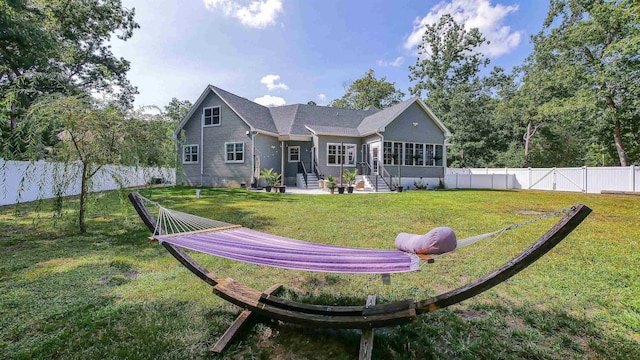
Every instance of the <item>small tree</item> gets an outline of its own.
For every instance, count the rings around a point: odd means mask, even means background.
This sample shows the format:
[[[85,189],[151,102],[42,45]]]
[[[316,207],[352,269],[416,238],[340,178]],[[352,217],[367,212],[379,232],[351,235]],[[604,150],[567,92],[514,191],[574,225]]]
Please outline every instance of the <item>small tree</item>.
[[[81,189],[79,201],[79,227],[81,233],[86,233],[87,228],[85,223],[86,205],[87,196],[91,190],[91,182],[94,176],[108,164],[116,165],[120,163],[121,154],[128,152],[124,137],[125,121],[122,113],[117,107],[108,105],[99,108],[90,98],[81,96],[54,96],[45,98],[33,105],[27,115],[27,120],[19,125],[31,127],[28,133],[30,137],[29,146],[31,150],[32,159],[36,160],[45,156],[52,159],[63,162],[69,165],[76,163],[80,165]],[[39,148],[44,133],[57,138],[57,143],[47,152]],[[54,178],[57,183],[66,180]],[[59,197],[64,192],[60,190]],[[117,177],[116,173],[110,176]]]

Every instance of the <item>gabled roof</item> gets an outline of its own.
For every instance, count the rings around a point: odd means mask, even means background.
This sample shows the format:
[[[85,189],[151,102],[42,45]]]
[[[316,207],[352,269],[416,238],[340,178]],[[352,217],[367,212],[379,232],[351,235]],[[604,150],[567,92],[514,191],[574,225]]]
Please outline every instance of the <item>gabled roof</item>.
[[[369,135],[381,131],[407,109],[410,105],[417,103],[431,118],[446,136],[451,136],[450,132],[425,104],[419,98],[415,97],[385,109],[381,110],[374,107],[369,107],[364,110],[347,109],[323,106],[297,104],[269,108],[221,89],[210,84],[180,123],[174,134],[177,135],[182,128],[209,94],[213,92],[230,108],[252,129],[273,136],[307,136],[310,131],[318,135],[352,136],[353,137]]]
[[[363,119],[357,129],[362,136],[370,135],[376,132],[381,132],[411,105],[417,103],[429,116],[434,122],[443,132],[446,137],[451,136],[451,134],[446,127],[418,97],[414,97],[412,98],[380,111]]]

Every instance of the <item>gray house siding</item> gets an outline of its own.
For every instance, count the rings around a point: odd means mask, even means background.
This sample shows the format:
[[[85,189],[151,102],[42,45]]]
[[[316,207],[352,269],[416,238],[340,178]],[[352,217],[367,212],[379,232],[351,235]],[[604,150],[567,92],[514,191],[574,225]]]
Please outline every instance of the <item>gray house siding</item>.
[[[318,164],[318,169],[319,173],[324,175],[325,178],[330,175],[334,177],[338,184],[341,177],[341,167],[338,165],[327,165],[327,143],[346,144],[355,144],[356,148],[356,165],[350,166],[345,164],[343,168],[346,170],[351,170],[357,167],[358,162],[361,161],[361,143],[362,145],[361,138],[332,136],[318,136],[317,154]]]
[[[195,110],[192,116],[184,125],[186,136],[185,143],[195,143],[199,144],[200,161],[203,161],[201,175],[200,170],[200,164],[183,166],[187,184],[203,186],[222,187],[238,187],[242,184],[249,184],[251,179],[251,162],[252,147],[251,136],[247,133],[250,128],[239,116],[218,97],[212,91]],[[205,107],[220,106],[220,125],[203,127],[202,113]],[[231,163],[227,161],[226,143],[242,143],[244,148],[242,161]],[[200,143],[200,134],[203,130],[202,141]]]
[[[445,137],[444,133],[421,107],[418,103],[413,103],[391,123],[387,126],[383,135],[385,141],[392,141],[422,143],[439,145],[443,145],[443,153],[447,149],[444,147]],[[402,166],[401,172],[402,177],[424,177],[433,178],[444,177],[444,166]],[[397,176],[398,168],[396,165],[385,165],[385,167],[391,175]]]
[[[437,144],[443,144],[445,139],[444,133],[417,103],[413,103],[391,123],[385,129],[383,138],[387,141],[394,141],[413,142]],[[412,124],[417,122],[417,127]]]
[[[256,155],[259,156],[260,162],[260,170],[272,168],[275,172],[281,173],[281,142],[275,137],[262,134],[257,134],[255,139],[256,147]],[[262,179],[260,183],[265,186],[263,178]]]
[[[311,152],[312,142],[308,141],[286,141],[285,144],[285,178],[286,176],[285,183],[288,186],[296,186],[296,175],[298,172],[298,162],[289,162],[289,147],[298,146],[300,147],[300,159],[304,164],[306,168],[307,172],[312,172],[311,165]]]

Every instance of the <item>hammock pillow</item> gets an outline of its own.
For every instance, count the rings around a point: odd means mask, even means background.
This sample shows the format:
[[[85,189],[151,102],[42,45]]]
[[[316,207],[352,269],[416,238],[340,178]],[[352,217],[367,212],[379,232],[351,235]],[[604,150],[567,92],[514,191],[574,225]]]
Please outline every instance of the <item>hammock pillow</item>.
[[[401,233],[397,235],[395,242],[397,249],[407,252],[419,254],[440,254],[452,251],[456,248],[457,244],[456,236],[453,230],[447,227],[439,227],[433,229],[424,235]]]

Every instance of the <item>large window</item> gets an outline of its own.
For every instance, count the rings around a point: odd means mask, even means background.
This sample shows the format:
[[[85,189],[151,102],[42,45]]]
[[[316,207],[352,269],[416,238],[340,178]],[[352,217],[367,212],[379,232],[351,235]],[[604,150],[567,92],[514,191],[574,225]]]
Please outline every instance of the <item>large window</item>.
[[[288,149],[288,161],[291,162],[299,162],[300,160],[300,146],[290,146]]]
[[[183,162],[184,164],[193,163],[197,163],[198,161],[198,156],[199,146],[196,144],[191,144],[189,145],[184,145],[183,148]]]
[[[226,153],[226,157],[225,162],[230,163],[240,163],[244,162],[244,143],[240,142],[236,142],[232,143],[225,143]]]
[[[219,126],[220,124],[220,108],[219,106],[217,107],[207,107],[203,109],[203,125],[206,126]]]
[[[384,143],[384,165],[390,165],[421,166],[443,166],[443,145],[416,143],[410,143],[386,141]]]
[[[357,160],[356,157],[356,153],[357,153],[355,144],[349,144],[327,143],[327,165],[338,165],[343,164],[347,166],[355,166]]]

